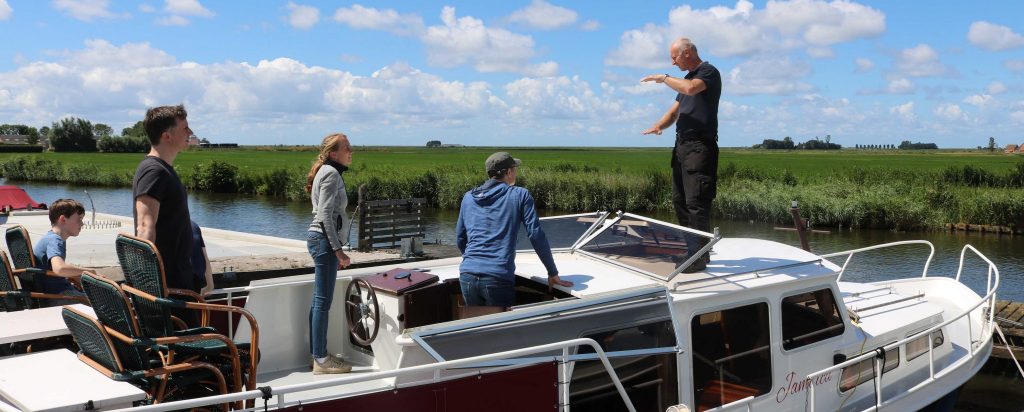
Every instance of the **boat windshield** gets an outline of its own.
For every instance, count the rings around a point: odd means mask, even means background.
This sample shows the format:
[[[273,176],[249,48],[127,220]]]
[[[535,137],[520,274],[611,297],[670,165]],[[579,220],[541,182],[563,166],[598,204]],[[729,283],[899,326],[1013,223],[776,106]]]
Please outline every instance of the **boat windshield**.
[[[589,234],[588,230],[608,214],[604,212],[596,212],[584,214],[540,218],[541,227],[545,234],[552,249],[567,249],[573,246],[584,234]],[[517,240],[517,250],[532,250],[533,248],[525,229],[521,227]]]
[[[685,231],[671,225],[626,214],[622,219],[609,225],[596,236],[583,245],[578,249],[599,257],[636,268],[664,279],[668,278],[687,257],[686,250]]]

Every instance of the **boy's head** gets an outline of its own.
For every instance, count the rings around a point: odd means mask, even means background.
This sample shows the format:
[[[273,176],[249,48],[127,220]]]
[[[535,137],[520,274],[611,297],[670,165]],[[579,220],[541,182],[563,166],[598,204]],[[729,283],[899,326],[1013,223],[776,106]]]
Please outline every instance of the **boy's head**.
[[[71,199],[58,199],[49,207],[49,218],[52,227],[56,227],[70,236],[78,236],[84,224],[83,220],[85,213],[84,206],[78,201]]]

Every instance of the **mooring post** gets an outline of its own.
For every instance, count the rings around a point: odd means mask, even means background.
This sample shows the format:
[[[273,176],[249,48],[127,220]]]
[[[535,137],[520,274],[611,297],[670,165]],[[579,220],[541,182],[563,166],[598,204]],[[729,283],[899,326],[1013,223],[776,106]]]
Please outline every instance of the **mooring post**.
[[[807,238],[807,232],[806,221],[800,217],[800,210],[798,206],[798,201],[792,201],[790,211],[793,218],[795,228],[798,234],[802,249],[806,251],[810,251],[810,247]]]

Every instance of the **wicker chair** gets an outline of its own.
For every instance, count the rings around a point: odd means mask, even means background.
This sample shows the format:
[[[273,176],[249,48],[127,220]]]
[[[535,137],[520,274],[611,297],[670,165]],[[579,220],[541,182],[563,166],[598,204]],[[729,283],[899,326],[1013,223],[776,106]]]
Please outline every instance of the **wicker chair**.
[[[43,299],[55,299],[66,300],[70,298],[69,296],[42,293],[32,291],[26,287],[19,288],[18,283],[15,278],[15,270],[12,269],[8,256],[5,252],[0,251],[0,290],[0,311],[18,311],[38,306],[38,300]]]
[[[124,289],[130,296],[144,335],[151,338],[170,336],[181,336],[208,329],[204,327],[195,329],[175,330],[171,327],[174,322],[170,309],[183,308],[202,312],[202,325],[208,325],[210,311],[226,312],[228,316],[239,315],[249,321],[251,332],[250,342],[237,344],[218,339],[196,340],[171,345],[172,351],[183,356],[192,356],[212,362],[218,362],[226,357],[228,361],[239,361],[246,376],[245,389],[255,390],[258,359],[259,328],[255,317],[247,311],[235,306],[205,303],[199,295],[193,292],[168,288],[162,259],[155,245],[147,240],[124,234],[119,234],[116,241],[116,250],[125,279]],[[172,299],[171,295],[186,296],[189,300]]]
[[[11,254],[10,259],[13,268],[12,273],[19,278],[23,290],[37,294],[28,298],[26,302],[29,308],[36,308],[40,307],[39,299],[53,299],[74,300],[87,303],[86,299],[82,297],[47,294],[43,293],[41,286],[41,276],[58,276],[51,271],[46,271],[38,268],[32,248],[30,236],[27,230],[22,225],[15,225],[6,229],[5,238],[8,250]],[[78,282],[73,279],[69,279],[74,284]]]
[[[183,362],[175,360],[175,355],[169,346],[192,341],[219,339],[230,345],[230,340],[223,336],[211,333],[153,339],[143,337],[129,302],[122,289],[114,281],[86,274],[82,279],[84,289],[93,306],[98,319],[93,319],[69,307],[63,309],[64,320],[81,350],[80,359],[105,375],[115,380],[131,382],[146,391],[154,403],[190,397],[192,388],[203,388],[206,392],[199,395],[210,395],[210,389],[220,394],[228,393],[229,388],[225,378],[225,373],[233,373],[237,377],[239,365],[235,361],[234,370],[223,371],[219,366],[206,362],[191,360]],[[240,390],[240,381],[236,378],[232,390]]]

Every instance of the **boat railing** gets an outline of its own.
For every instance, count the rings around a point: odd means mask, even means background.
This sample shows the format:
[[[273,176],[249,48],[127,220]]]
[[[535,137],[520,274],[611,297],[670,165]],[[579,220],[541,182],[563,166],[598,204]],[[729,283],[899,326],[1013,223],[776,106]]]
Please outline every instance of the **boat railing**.
[[[930,248],[930,252],[924,266],[922,273],[922,277],[927,277],[929,268],[932,262],[935,252],[935,247],[931,242],[924,240],[907,240],[888,243],[834,253],[819,256],[825,258],[830,258],[834,257],[847,256],[847,257],[840,270],[838,280],[841,280],[844,273],[848,265],[855,254],[875,250],[907,245],[911,245],[922,244],[926,245]]]
[[[874,369],[875,405],[863,411],[868,412],[876,411],[921,390],[930,384],[950,373],[973,358],[985,346],[984,342],[991,339],[994,325],[994,306],[996,298],[995,293],[998,289],[1000,278],[998,269],[994,263],[971,245],[967,245],[962,249],[959,266],[955,280],[959,282],[963,270],[965,254],[970,251],[987,263],[987,287],[986,294],[969,308],[955,316],[939,324],[906,337],[902,339],[851,358],[843,362],[807,375],[805,379],[812,381],[820,376],[838,371],[868,359],[874,358]],[[883,371],[884,353],[912,341],[925,336],[928,336],[928,346],[929,374],[924,380],[907,390],[901,392],[889,399],[882,401],[881,376],[878,371]],[[968,354],[936,371],[933,339],[936,332],[953,323],[962,320],[967,322],[967,353]],[[982,326],[976,342],[970,315],[983,305],[987,306],[987,315],[983,309],[981,316]],[[815,385],[808,385],[805,410],[812,412],[815,410]],[[924,241],[911,241],[919,243]],[[950,333],[949,338],[954,339]]]
[[[355,374],[337,378],[273,387],[265,386],[252,390],[228,394],[135,407],[118,410],[120,412],[159,412],[189,409],[247,400],[264,400],[264,405],[248,409],[249,411],[266,410],[272,405],[278,409],[307,405],[312,401],[336,399],[338,395],[312,400],[286,400],[285,395],[300,392],[335,387],[369,381],[415,375],[433,372],[432,383],[498,372],[523,366],[519,365],[511,367],[489,368],[485,371],[474,372],[442,378],[441,371],[462,368],[485,362],[518,357],[557,350],[561,350],[562,355],[537,358],[535,364],[550,362],[567,362],[571,348],[587,346],[593,349],[615,387],[628,411],[636,412],[634,405],[604,351],[595,340],[588,338],[577,338],[564,341],[460,359],[377,372]],[[404,387],[419,385],[427,382],[417,381],[401,385],[395,384],[382,390],[397,390]],[[356,395],[372,393],[377,389],[346,395]]]

